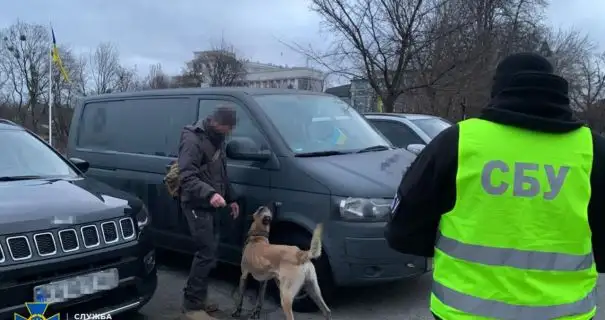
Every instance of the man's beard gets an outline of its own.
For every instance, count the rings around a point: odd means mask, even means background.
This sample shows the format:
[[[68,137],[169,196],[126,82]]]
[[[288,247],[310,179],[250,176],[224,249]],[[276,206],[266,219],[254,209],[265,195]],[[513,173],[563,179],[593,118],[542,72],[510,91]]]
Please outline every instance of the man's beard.
[[[208,128],[207,133],[209,138],[213,144],[218,145],[222,144],[225,141],[226,135],[218,131],[212,126],[208,126]]]

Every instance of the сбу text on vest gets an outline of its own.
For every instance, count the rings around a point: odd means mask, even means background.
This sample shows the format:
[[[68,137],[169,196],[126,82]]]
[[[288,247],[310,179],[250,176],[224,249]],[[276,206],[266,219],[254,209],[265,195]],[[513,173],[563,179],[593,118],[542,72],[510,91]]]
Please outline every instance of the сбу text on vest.
[[[435,254],[434,281],[431,298],[431,311],[443,320],[474,319],[500,319],[523,320],[558,319],[586,320],[594,317],[596,310],[596,289],[597,275],[592,254],[591,233],[588,221],[587,209],[591,194],[590,180],[593,158],[592,134],[587,127],[563,134],[536,132],[472,118],[459,123],[458,167],[456,181],[456,203],[453,209],[441,217]]]

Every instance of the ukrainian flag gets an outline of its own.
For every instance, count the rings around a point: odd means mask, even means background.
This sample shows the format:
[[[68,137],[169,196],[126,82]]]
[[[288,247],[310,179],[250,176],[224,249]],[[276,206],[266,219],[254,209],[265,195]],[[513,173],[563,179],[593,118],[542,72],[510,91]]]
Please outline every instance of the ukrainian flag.
[[[333,136],[332,141],[333,139],[333,144],[338,145],[344,145],[347,140],[347,136],[345,135],[343,131],[338,128],[334,128]]]
[[[52,60],[57,66],[58,67],[61,74],[67,82],[70,82],[68,74],[65,69],[63,65],[62,61],[60,57],[53,28],[51,26],[52,42]]]

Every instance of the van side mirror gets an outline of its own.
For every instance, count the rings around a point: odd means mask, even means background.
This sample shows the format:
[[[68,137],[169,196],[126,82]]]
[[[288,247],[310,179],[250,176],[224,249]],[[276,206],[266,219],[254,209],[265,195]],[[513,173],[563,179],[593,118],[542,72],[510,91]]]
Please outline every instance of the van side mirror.
[[[271,152],[268,150],[261,150],[257,143],[250,138],[242,137],[236,137],[231,140],[228,144],[226,148],[226,154],[228,158],[240,160],[268,161],[271,157]]]
[[[423,144],[409,144],[405,149],[417,155],[420,154],[422,150],[427,146]]]
[[[70,158],[69,160],[71,161],[74,166],[75,166],[83,173],[87,172],[90,166],[89,162],[88,162],[85,160],[78,158]]]

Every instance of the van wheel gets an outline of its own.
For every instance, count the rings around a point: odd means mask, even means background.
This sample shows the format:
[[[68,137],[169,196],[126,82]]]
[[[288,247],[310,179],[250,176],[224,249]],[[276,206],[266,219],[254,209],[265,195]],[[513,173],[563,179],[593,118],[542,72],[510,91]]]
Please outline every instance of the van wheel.
[[[319,259],[311,260],[315,267],[323,299],[329,304],[333,295],[335,290],[335,286],[327,255],[322,251],[322,255]],[[272,238],[272,243],[298,246],[302,250],[308,250],[310,245],[311,235],[306,232],[298,231],[290,233],[286,230],[282,230]],[[301,312],[305,313],[318,311],[318,307],[312,299],[308,295],[303,288],[294,299],[293,304],[293,310],[297,312]],[[275,281],[271,281],[268,289],[272,296],[276,299],[277,303],[281,303],[280,294]]]

